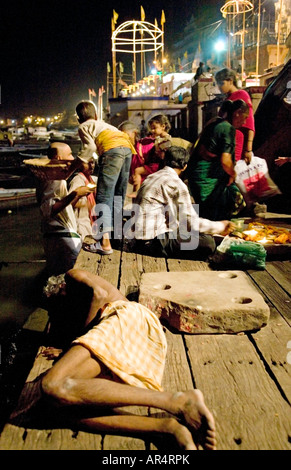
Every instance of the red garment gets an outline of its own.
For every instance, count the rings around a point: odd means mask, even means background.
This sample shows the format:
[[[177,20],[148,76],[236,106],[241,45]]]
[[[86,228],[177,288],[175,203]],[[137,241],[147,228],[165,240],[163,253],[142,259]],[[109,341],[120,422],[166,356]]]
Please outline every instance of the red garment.
[[[93,224],[93,222],[97,219],[95,218],[97,217],[92,215],[92,210],[93,208],[96,204],[95,198],[96,196],[96,190],[90,193],[86,196],[87,200],[88,210],[91,223],[92,226]],[[90,183],[91,183],[95,184],[92,178],[87,178],[84,173],[80,172],[80,174],[84,177],[85,181],[85,185],[87,185]]]
[[[159,157],[154,153],[155,137],[149,136],[142,139],[137,142],[136,147],[137,154],[132,156],[132,160],[130,172],[130,176],[132,177],[136,168],[143,166],[149,174],[151,174],[159,170],[161,161]],[[146,176],[148,175],[142,175],[142,183]]]
[[[244,144],[244,140],[247,139],[248,131],[249,130],[255,131],[255,127],[253,111],[252,102],[249,94],[244,90],[238,90],[228,95],[228,99],[233,101],[241,99],[247,103],[249,107],[249,115],[244,125],[240,129],[236,129],[236,135],[235,158],[236,161],[241,159],[243,151]]]

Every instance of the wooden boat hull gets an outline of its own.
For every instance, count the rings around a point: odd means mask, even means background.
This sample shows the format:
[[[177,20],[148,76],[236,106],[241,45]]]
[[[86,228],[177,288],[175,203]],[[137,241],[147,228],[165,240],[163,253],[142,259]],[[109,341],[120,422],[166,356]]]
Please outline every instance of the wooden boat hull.
[[[36,195],[36,188],[22,188],[20,189],[0,189],[0,211],[7,210],[11,210],[19,208],[19,207],[35,205],[37,204]]]

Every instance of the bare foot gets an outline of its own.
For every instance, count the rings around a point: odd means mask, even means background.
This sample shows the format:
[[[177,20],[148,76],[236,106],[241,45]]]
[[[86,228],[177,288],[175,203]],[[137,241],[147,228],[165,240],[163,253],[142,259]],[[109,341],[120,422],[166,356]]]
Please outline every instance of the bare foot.
[[[127,194],[126,197],[130,197],[128,198],[132,199],[136,198],[136,194],[138,193],[130,193],[132,194]]]
[[[169,427],[171,431],[171,433],[175,438],[178,445],[181,449],[188,450],[197,450],[197,448],[195,444],[194,443],[192,435],[188,428],[176,420],[171,421],[170,419],[170,423]]]
[[[134,199],[135,197],[136,199],[137,192],[132,192],[134,193],[128,194],[127,193],[126,197]]]
[[[173,402],[174,406],[177,406],[177,411],[175,415],[182,420],[192,434],[194,442],[197,447],[200,445],[206,450],[216,450],[216,442],[215,423],[213,415],[208,409],[205,404],[203,395],[201,391],[196,389],[192,391],[174,393]]]

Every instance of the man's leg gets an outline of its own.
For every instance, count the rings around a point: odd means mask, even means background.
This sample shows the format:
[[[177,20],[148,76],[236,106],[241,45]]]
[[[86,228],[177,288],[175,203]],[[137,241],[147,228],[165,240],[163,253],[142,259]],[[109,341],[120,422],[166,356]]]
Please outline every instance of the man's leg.
[[[194,250],[193,251],[193,259],[201,260],[205,260],[215,252],[216,248],[216,244],[214,239],[211,235],[203,233],[199,233],[199,243],[198,247]]]
[[[102,155],[100,164],[96,200],[96,205],[103,205],[105,206],[102,219],[103,228],[102,229],[103,236],[102,237],[101,245],[104,250],[111,250],[110,235],[112,230],[113,206],[116,185],[117,185],[124,162],[123,149],[121,148],[116,148],[106,152]],[[100,229],[97,218],[97,225],[100,232]],[[127,180],[129,176],[129,167],[128,169]],[[118,154],[120,150],[122,154]]]
[[[130,167],[132,159],[132,154],[130,149],[126,148],[122,148],[122,153],[119,154],[122,155],[123,161],[123,162],[115,188],[115,195],[117,196],[121,196],[122,198],[122,204],[123,206],[125,200],[127,188],[129,180]]]
[[[123,162],[117,182],[115,187],[114,202],[114,238],[121,239],[123,234],[122,232],[123,228],[123,210],[129,179],[130,167],[132,158],[132,154],[129,148],[123,148],[119,150],[121,156],[122,154]]]
[[[193,440],[207,449],[215,449],[215,427],[212,415],[205,405],[202,394],[198,389],[186,392],[163,392],[135,387],[125,384],[114,382],[100,377],[105,372],[103,367],[90,353],[86,348],[78,345],[72,347],[48,372],[42,380],[42,389],[45,397],[50,399],[56,405],[66,407],[74,406],[74,412],[69,414],[75,423],[90,431],[119,431],[123,433],[160,433],[174,435],[180,447],[190,450],[195,448]],[[100,410],[132,405],[141,406],[150,406],[161,409],[170,413],[183,422],[182,425],[172,418],[159,419],[135,416],[106,416],[100,417]]]

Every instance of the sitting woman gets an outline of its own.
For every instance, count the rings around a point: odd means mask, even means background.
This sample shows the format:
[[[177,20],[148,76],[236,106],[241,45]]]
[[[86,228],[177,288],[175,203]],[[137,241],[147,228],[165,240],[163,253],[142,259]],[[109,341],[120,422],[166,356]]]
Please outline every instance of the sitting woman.
[[[97,177],[93,175],[95,167],[95,161],[93,157],[88,163],[83,162],[81,166],[80,172],[75,175],[70,184],[70,192],[74,191],[80,185],[95,188],[96,189],[89,194],[79,199],[73,206],[77,224],[77,230],[82,239],[83,243],[86,236],[92,236],[92,226],[95,219],[92,213],[92,209],[94,208],[95,204]]]
[[[246,205],[242,195],[238,188],[234,183],[236,175],[234,170],[235,152],[235,139],[236,129],[242,126],[249,114],[249,106],[242,100],[238,100],[234,101],[226,100],[222,106],[221,112],[223,116],[215,118],[208,123],[202,132],[189,161],[187,172],[188,184],[195,203],[199,204],[199,216],[203,218],[207,218],[211,220],[218,220],[229,219],[236,216]]]

